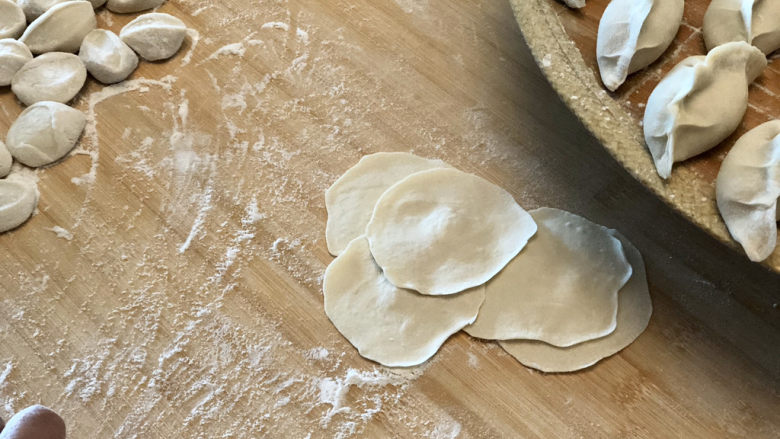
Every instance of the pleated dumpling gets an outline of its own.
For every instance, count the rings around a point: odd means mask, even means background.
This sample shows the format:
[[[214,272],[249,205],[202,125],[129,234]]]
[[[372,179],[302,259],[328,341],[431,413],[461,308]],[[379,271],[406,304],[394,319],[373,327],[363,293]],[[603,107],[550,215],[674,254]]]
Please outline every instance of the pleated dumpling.
[[[749,258],[754,261],[762,261],[772,254],[777,242],[777,228],[776,221],[780,219],[780,211],[777,206],[780,195],[780,120],[772,120],[756,127],[745,134],[738,140],[724,160],[717,178],[716,187],[718,208],[733,238],[742,245]]]
[[[748,86],[763,70],[767,64],[766,58],[760,50],[744,42],[730,42],[715,48],[707,56],[694,56],[684,59],[663,78],[650,95],[644,114],[644,136],[660,177],[669,178],[673,163],[685,160],[712,148],[729,136],[741,122],[748,105]]]
[[[710,50],[724,43],[735,41],[744,41],[752,44],[768,55],[780,48],[780,0],[712,0],[704,16],[702,31],[707,48]]]
[[[683,16],[684,0],[612,0],[607,7],[599,23],[597,39],[597,60],[602,81],[609,90],[614,91],[623,83],[628,75],[649,65],[661,56],[672,42],[679,28]]]

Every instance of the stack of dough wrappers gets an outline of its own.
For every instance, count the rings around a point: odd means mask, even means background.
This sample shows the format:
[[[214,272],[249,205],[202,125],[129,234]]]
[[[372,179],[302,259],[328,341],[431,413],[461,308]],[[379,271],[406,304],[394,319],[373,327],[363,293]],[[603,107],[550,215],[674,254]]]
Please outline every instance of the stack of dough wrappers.
[[[523,364],[547,372],[569,372],[588,367],[628,346],[646,329],[652,310],[642,256],[623,235],[567,211],[545,207],[527,212],[505,190],[477,176],[462,172],[439,160],[429,160],[406,153],[379,153],[365,156],[326,191],[328,218],[326,236],[329,251],[336,257],[326,270],[323,287],[325,312],[339,331],[364,357],[387,366],[401,367],[417,365],[432,357],[449,337],[462,329],[476,339],[497,340],[504,349]]]

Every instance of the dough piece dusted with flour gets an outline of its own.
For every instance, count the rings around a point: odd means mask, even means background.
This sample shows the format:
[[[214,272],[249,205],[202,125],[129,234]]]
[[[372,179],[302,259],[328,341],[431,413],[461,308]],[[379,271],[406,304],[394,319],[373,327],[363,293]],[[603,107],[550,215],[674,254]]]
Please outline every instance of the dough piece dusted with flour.
[[[536,230],[536,226],[530,215],[516,203],[511,194],[482,178],[449,168],[443,168],[419,172],[404,179],[389,188],[378,200],[366,232],[373,256],[389,280],[395,285],[431,295],[453,294],[485,283],[497,273],[521,251]]]
[[[126,25],[120,32],[120,38],[138,54],[147,61],[156,61],[170,58],[180,49],[186,34],[186,26],[181,20],[168,14],[160,13],[148,13],[140,16]]]
[[[27,24],[24,13],[20,7],[17,4],[10,0],[0,0],[0,39],[11,38],[18,38],[24,31]]]
[[[448,166],[442,161],[425,159],[408,153],[398,152],[381,152],[365,156],[354,166],[345,172],[325,193],[325,199],[328,216],[326,228],[326,239],[329,252],[334,255],[339,255],[353,239],[365,233],[365,229],[370,219],[376,203],[380,196],[391,186],[409,175],[425,170]]]
[[[10,85],[15,74],[28,62],[34,58],[28,48],[24,44],[12,39],[2,39],[0,42],[0,86],[6,86]]]
[[[760,125],[746,133],[737,141],[723,161],[716,182],[717,203],[721,214],[733,238],[742,245],[749,258],[753,261],[761,261],[770,256],[777,244],[777,221],[780,217],[780,211],[777,206],[780,195],[780,120],[773,120]]]
[[[652,312],[652,302],[649,293],[644,264],[641,253],[624,237],[615,231],[615,235],[621,242],[627,258],[633,270],[630,278],[618,295],[617,325],[614,332],[603,337],[564,348],[554,346],[540,341],[522,340],[512,340],[498,342],[504,349],[524,365],[546,372],[570,372],[586,368],[609,356],[618,352],[630,344],[647,328]]]
[[[560,347],[570,346],[610,334],[615,328],[619,291],[630,277],[632,270],[625,256],[620,242],[612,235],[611,230],[568,212],[550,208],[542,208],[530,212],[538,227],[538,231],[523,251],[500,273],[486,285],[486,300],[476,321],[464,330],[474,337],[499,340],[518,339],[539,340]]]
[[[40,101],[51,101],[65,103],[73,99],[83,86],[86,80],[86,68],[78,56],[69,53],[51,52],[40,56],[27,63],[17,72],[12,81],[12,91],[22,103],[28,106]]]
[[[10,173],[13,162],[13,159],[4,142],[0,141],[0,178],[6,177]]]
[[[26,44],[33,54],[40,54],[50,52],[77,52],[85,36],[96,27],[96,19],[91,3],[86,1],[69,1],[55,5],[30,24],[20,39],[20,41]]]
[[[767,64],[766,58],[760,50],[744,42],[732,42],[717,47],[706,56],[693,56],[685,59],[672,69],[655,88],[649,98],[644,115],[644,136],[660,176],[665,179],[670,176],[673,163],[685,160],[712,148],[729,136],[741,122],[748,105],[748,86],[763,70]]]
[[[65,105],[55,102],[39,102],[27,108],[10,127],[6,141],[8,149],[16,160],[30,167],[38,167],[50,164],[62,158],[74,147],[86,124],[86,118],[83,113]]]
[[[683,17],[684,0],[612,0],[608,5],[599,23],[597,39],[597,60],[602,81],[609,90],[614,91],[625,81],[627,76],[651,64],[665,52],[675,37]]]
[[[704,16],[702,31],[707,48],[710,50],[722,44],[734,41],[744,41],[752,44],[768,55],[780,48],[780,1],[774,0],[712,0]]]
[[[35,405],[22,410],[11,418],[0,436],[4,439],[66,439],[66,426],[61,417],[51,410],[41,405]]]
[[[38,194],[37,189],[34,184],[24,180],[15,178],[14,175],[0,181],[0,233],[14,229],[24,223],[32,214],[37,206],[38,198]]]
[[[166,0],[108,0],[106,6],[111,11],[117,13],[133,13],[161,6]]]
[[[125,80],[136,68],[138,64],[138,58],[134,51],[113,32],[101,29],[96,29],[89,33],[83,40],[79,53],[79,57],[82,61],[91,75],[104,84],[112,84]]]
[[[398,288],[385,278],[372,257],[367,240],[362,236],[352,241],[343,252],[328,267],[325,273],[323,288],[326,313],[335,326],[364,357],[385,365],[402,367],[418,365],[433,356],[448,337],[475,320],[485,296],[484,287],[478,287],[455,295],[438,297],[421,295],[416,292]]]

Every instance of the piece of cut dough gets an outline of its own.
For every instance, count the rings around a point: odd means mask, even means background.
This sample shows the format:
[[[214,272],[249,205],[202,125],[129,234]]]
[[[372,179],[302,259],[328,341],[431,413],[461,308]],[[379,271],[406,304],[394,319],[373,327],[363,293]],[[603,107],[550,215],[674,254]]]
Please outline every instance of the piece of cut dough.
[[[652,312],[652,303],[648,287],[643,259],[638,249],[619,233],[612,232],[621,242],[627,258],[633,270],[630,278],[618,295],[617,325],[615,331],[603,337],[564,348],[554,346],[540,341],[520,340],[499,341],[499,344],[511,355],[523,364],[544,372],[570,372],[586,368],[609,356],[618,352],[630,344],[647,328]]]
[[[344,173],[325,193],[326,208],[328,213],[326,228],[326,240],[329,252],[335,256],[339,255],[354,238],[364,234],[376,203],[380,196],[391,186],[409,175],[425,170],[446,167],[445,163],[439,160],[430,160],[407,153],[399,152],[382,152],[362,157],[358,163]]]
[[[615,330],[619,290],[624,286],[632,272],[619,241],[611,234],[611,230],[569,212],[550,208],[541,208],[530,212],[538,227],[538,231],[523,251],[486,285],[486,300],[476,321],[464,331],[477,338],[500,340],[519,339],[539,340],[557,346],[564,347],[605,336]]]
[[[431,295],[453,294],[485,283],[497,273],[521,251],[537,228],[530,215],[516,203],[511,194],[482,178],[449,168],[440,168],[416,173],[391,186],[378,200],[366,230],[372,253],[389,280],[395,285]]]
[[[89,33],[83,40],[79,53],[79,57],[82,61],[91,75],[103,84],[112,84],[125,80],[136,68],[138,64],[138,58],[134,51],[113,32],[101,29],[96,29]]]
[[[326,269],[323,286],[325,312],[336,327],[363,356],[386,366],[399,367],[413,366],[422,363],[435,354],[448,337],[475,320],[486,293],[482,286],[451,296],[425,296],[413,291],[398,288],[386,279],[372,258],[365,235],[352,241],[342,253]]]
[[[744,41],[752,44],[768,55],[780,48],[780,1],[774,0],[712,0],[704,16],[702,30],[706,46],[710,50],[724,43],[735,41]]]
[[[682,21],[684,5],[684,0],[611,0],[600,20],[597,38],[597,60],[602,81],[609,90],[614,91],[625,81],[628,75],[648,66],[662,55],[672,42]]]
[[[161,6],[166,0],[108,0],[106,4],[106,8],[115,13],[133,13]]]
[[[139,55],[147,61],[155,61],[170,58],[180,49],[187,31],[185,24],[179,19],[168,14],[160,13],[149,13],[140,16],[123,27],[120,33],[120,38],[127,44]]]
[[[8,38],[0,40],[0,86],[7,86],[11,84],[13,77],[23,65],[34,58],[28,48],[22,43],[16,40]]]
[[[40,101],[51,101],[65,103],[73,99],[82,88],[86,80],[87,71],[79,57],[73,54],[60,52],[52,52],[37,57],[27,63],[17,72],[12,80],[11,86],[13,92],[21,102],[28,106]]]
[[[14,158],[21,163],[31,167],[38,167],[50,164],[62,158],[74,147],[86,124],[86,118],[83,113],[61,103],[44,101],[37,103],[27,108],[10,127],[6,141],[9,150]]]
[[[10,0],[0,0],[0,39],[11,38],[18,38],[24,31],[27,24],[24,13],[20,7],[14,2]]]
[[[645,139],[654,161],[659,175],[665,179],[670,176],[673,163],[682,161],[711,149],[729,136],[741,122],[748,105],[748,86],[763,70],[767,64],[766,58],[760,50],[744,42],[732,42],[716,47],[706,56],[694,56],[684,59],[663,78],[650,95],[645,111],[643,125]]]
[[[733,238],[742,245],[749,258],[753,261],[761,261],[770,256],[777,244],[777,221],[780,217],[780,210],[777,205],[780,194],[780,120],[772,120],[756,127],[745,134],[736,142],[723,161],[716,182],[717,206]]]
[[[13,175],[0,181],[0,233],[14,229],[24,223],[32,214],[37,206],[38,198],[38,191],[34,184],[22,179],[17,179]]]
[[[21,42],[25,43],[33,54],[40,54],[50,52],[74,52],[78,51],[84,37],[91,31],[96,28],[97,23],[92,4],[87,1],[68,1],[53,6],[30,24],[20,39]]]
[[[13,162],[13,159],[5,143],[0,140],[0,178],[6,177],[10,173]]]
[[[73,0],[17,0],[17,4],[20,6],[24,13],[28,22],[32,22],[49,9],[54,6],[54,5]]]

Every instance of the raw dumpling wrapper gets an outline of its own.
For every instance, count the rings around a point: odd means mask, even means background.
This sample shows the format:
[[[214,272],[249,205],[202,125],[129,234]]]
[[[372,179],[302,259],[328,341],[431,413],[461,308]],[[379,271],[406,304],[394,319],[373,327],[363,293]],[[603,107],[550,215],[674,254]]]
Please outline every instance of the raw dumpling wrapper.
[[[768,55],[780,48],[780,1],[776,0],[712,0],[704,16],[702,31],[707,48],[710,50],[724,43],[735,41],[744,41],[752,44]]]
[[[323,286],[325,312],[336,327],[359,351],[362,356],[387,366],[412,366],[422,363],[435,354],[448,337],[474,321],[485,296],[485,287],[477,287],[457,295],[438,297],[421,295],[413,291],[397,288],[385,278],[371,256],[367,240],[363,235],[350,243],[342,254],[337,257],[326,269]]]
[[[686,58],[671,70],[656,87],[649,98],[644,116],[644,136],[660,176],[665,179],[670,176],[673,163],[685,160],[712,148],[729,136],[739,125],[747,108],[749,84],[760,75],[767,64],[766,58],[760,50],[744,42],[731,42],[715,48],[706,56],[694,56]]]
[[[597,60],[602,81],[609,90],[614,91],[624,82],[627,76],[649,65],[661,56],[670,45],[678,31],[683,16],[684,0],[612,0],[605,10],[599,24],[597,39]]]
[[[612,232],[621,242],[627,258],[633,270],[631,277],[618,294],[617,324],[614,332],[603,337],[564,348],[554,346],[540,341],[520,340],[502,341],[498,343],[511,355],[523,364],[544,372],[570,372],[586,368],[609,356],[618,352],[630,344],[647,328],[652,312],[652,304],[648,288],[644,264],[641,254],[628,240],[617,232]]]
[[[370,219],[376,203],[380,196],[391,186],[409,175],[425,170],[447,166],[443,161],[425,159],[408,153],[398,152],[381,152],[365,156],[354,166],[345,172],[325,193],[325,199],[328,216],[326,228],[326,239],[329,252],[335,256],[339,255],[353,239],[365,233],[365,229]]]
[[[743,247],[750,259],[754,261],[762,261],[771,255],[777,243],[778,198],[780,194],[780,119],[765,123],[751,130],[742,136],[732,148],[722,163],[716,182],[717,203],[721,214],[731,234]]]
[[[536,229],[533,219],[505,190],[479,177],[448,168],[418,172],[400,181],[387,190],[378,200],[366,232],[373,256],[389,280],[395,285],[432,295],[453,294],[485,283],[503,268],[525,245]]]
[[[525,249],[486,285],[486,300],[476,321],[464,330],[474,337],[499,340],[520,339],[540,340],[556,346],[564,347],[605,336],[615,330],[619,291],[625,284],[633,271],[625,257],[621,243],[612,234],[611,230],[568,212],[550,208],[541,208],[530,212],[538,227],[537,233],[529,242]]]

